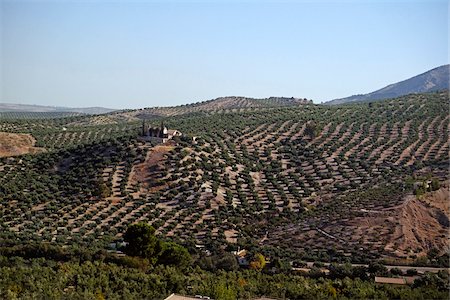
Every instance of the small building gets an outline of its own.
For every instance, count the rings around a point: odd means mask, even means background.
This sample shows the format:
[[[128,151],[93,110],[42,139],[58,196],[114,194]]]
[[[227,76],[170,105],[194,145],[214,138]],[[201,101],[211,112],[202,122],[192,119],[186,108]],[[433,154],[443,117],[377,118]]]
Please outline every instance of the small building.
[[[239,266],[242,267],[248,267],[250,264],[246,257],[237,257],[237,261]]]
[[[174,293],[170,295],[164,300],[190,300],[207,299],[211,299],[210,297],[206,296],[197,295],[193,296],[186,296],[175,294]]]
[[[127,246],[128,244],[128,243],[123,241],[120,241],[116,242],[111,242],[109,245],[110,250],[115,250],[123,248]]]
[[[139,138],[146,141],[153,141],[159,143],[165,143],[169,140],[176,136],[182,136],[181,132],[177,130],[169,130],[166,126],[165,127],[163,122],[161,122],[161,126],[159,127],[153,127],[149,125],[146,124],[145,120],[143,120],[142,126]]]
[[[199,299],[214,300],[208,296],[197,295],[193,296],[186,296],[175,294],[174,293],[170,295],[164,300],[197,300]],[[251,300],[277,300],[273,298],[268,298],[264,296],[258,298],[254,298]]]
[[[239,265],[239,266],[244,267],[248,267],[250,263],[249,262],[247,258],[246,259],[247,254],[247,250],[245,249],[241,249],[243,250],[238,249],[237,251],[232,251],[232,253],[236,258]]]
[[[416,279],[420,278],[420,276],[403,276],[403,277],[405,280],[407,284],[413,284]]]
[[[232,254],[238,257],[245,257],[247,254],[247,250],[245,249],[238,249],[237,251],[233,251]]]
[[[238,248],[238,250],[237,251],[233,251],[231,252],[236,258],[237,261],[240,267],[248,267],[250,264],[246,256],[247,256],[247,250],[243,249],[242,250]]]
[[[377,277],[379,276],[375,277],[375,283],[384,284],[402,285],[406,285],[407,283],[406,279],[404,278],[400,278],[382,277]]]

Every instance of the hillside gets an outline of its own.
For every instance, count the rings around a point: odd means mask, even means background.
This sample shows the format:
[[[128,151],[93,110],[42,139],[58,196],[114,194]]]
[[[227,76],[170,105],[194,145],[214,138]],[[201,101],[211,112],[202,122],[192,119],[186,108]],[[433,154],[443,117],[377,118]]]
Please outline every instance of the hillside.
[[[30,240],[43,241],[61,245],[104,243],[121,239],[127,225],[137,222],[151,223],[159,236],[177,240],[188,245],[192,251],[199,251],[195,245],[214,253],[237,246],[261,250],[265,255],[307,259],[346,258],[359,262],[385,257],[412,260],[435,247],[442,247],[448,238],[448,214],[436,205],[432,207],[408,200],[414,191],[414,186],[430,179],[446,184],[449,158],[449,116],[447,112],[449,101],[447,92],[411,95],[369,105],[364,103],[345,106],[294,105],[274,106],[272,100],[256,108],[254,101],[243,100],[248,106],[238,108],[226,99],[173,109],[174,115],[153,120],[156,126],[162,119],[169,128],[180,130],[185,135],[162,146],[136,139],[142,122],[118,117],[117,112],[103,117],[113,119],[115,123],[99,122],[98,116],[82,116],[59,119],[23,120],[0,120],[0,131],[31,134],[36,140],[36,146],[45,148],[48,152],[30,156],[2,159],[0,167],[0,225],[2,229],[0,240],[9,244]],[[423,229],[433,225],[433,241],[429,239],[426,229],[411,234],[411,223],[419,217]],[[201,106],[203,111],[192,113],[196,106]],[[137,115],[143,111],[129,112]]]
[[[373,101],[397,97],[415,93],[423,93],[435,91],[449,90],[449,71],[450,65],[444,65],[403,81],[389,85],[376,91],[366,94],[353,95],[349,97],[332,100],[324,104],[333,105],[356,102],[363,101]]]
[[[234,96],[228,96],[200,102],[184,105],[169,107],[156,107],[146,108],[139,110],[134,110],[123,113],[118,113],[118,115],[125,115],[129,117],[135,117],[147,119],[176,116],[199,113],[209,114],[239,112],[268,108],[283,107],[294,107],[308,104],[312,104],[312,100],[302,99],[298,98],[274,97],[259,99]]]
[[[26,154],[29,153],[36,153],[41,152],[44,150],[41,148],[34,147],[35,143],[35,139],[31,135],[27,134],[19,134],[0,132],[0,157],[6,157]]]
[[[0,103],[0,113],[9,112],[17,112],[52,113],[63,112],[67,113],[71,112],[73,113],[88,114],[103,114],[108,113],[114,111],[114,109],[99,107],[74,108],[64,107],[45,106],[37,105],[19,104],[5,103]]]
[[[180,116],[186,117],[191,116],[208,116],[218,114],[223,114],[245,112],[279,108],[288,107],[299,107],[305,105],[312,105],[312,101],[305,98],[300,98],[272,97],[260,99],[234,96],[227,96],[205,101],[176,106],[158,107],[152,107],[111,112],[111,113],[89,118],[81,118],[72,125],[83,125],[81,126],[97,125],[116,124],[126,122],[137,122],[143,119],[152,120],[161,120],[165,118]],[[2,117],[0,112],[0,118]]]

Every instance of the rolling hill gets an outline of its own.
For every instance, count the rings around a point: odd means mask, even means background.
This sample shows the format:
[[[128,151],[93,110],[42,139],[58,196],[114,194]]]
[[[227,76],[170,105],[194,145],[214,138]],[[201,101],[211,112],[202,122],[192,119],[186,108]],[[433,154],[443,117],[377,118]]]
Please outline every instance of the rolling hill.
[[[324,104],[333,105],[363,101],[372,101],[381,100],[389,98],[399,97],[404,95],[416,93],[424,93],[449,89],[449,69],[450,65],[444,65],[400,82],[392,84],[371,93],[355,95],[349,97],[337,99],[327,102]]]
[[[196,116],[201,115],[205,116],[219,114],[224,114],[241,112],[283,108],[289,107],[294,108],[313,104],[312,100],[304,98],[284,97],[272,97],[260,99],[237,96],[228,96],[194,103],[175,106],[159,107],[148,107],[140,109],[134,109],[117,111],[99,116],[95,116],[91,118],[86,118],[76,123],[80,125],[107,124],[115,124],[123,122],[128,122],[139,121],[143,119],[150,120],[158,120],[171,117],[182,116]]]
[[[294,107],[307,104],[312,104],[312,101],[305,98],[272,97],[260,99],[251,98],[239,96],[226,96],[204,101],[183,105],[168,107],[152,107],[139,110],[134,110],[123,113],[119,112],[118,115],[124,115],[147,119],[185,115],[187,114],[202,113],[211,114],[243,111],[260,109],[282,107]]]
[[[253,299],[248,296],[224,298],[214,291],[204,290],[205,281],[215,288],[220,273],[242,289],[241,283],[259,295],[267,295],[267,281],[276,279],[296,289],[305,284],[316,286],[321,281],[328,292],[332,277],[355,283],[355,291],[364,286],[385,292],[371,281],[376,274],[398,275],[401,270],[394,267],[389,272],[375,262],[394,265],[417,264],[440,267],[435,272],[448,267],[449,189],[449,95],[445,92],[409,95],[373,103],[356,103],[340,106],[314,105],[308,101],[285,98],[252,99],[239,97],[227,97],[184,106],[123,111],[102,115],[73,115],[56,117],[48,112],[38,119],[31,113],[22,113],[18,119],[0,119],[4,157],[0,160],[0,279],[0,298],[10,299],[20,277],[29,290],[29,282],[56,293],[52,299],[69,298],[76,291],[85,298],[87,286],[94,291],[103,284],[102,290],[108,298],[115,298],[126,286],[132,286],[122,298],[158,298],[190,286],[189,293],[210,295],[217,299]],[[165,244],[188,252],[193,261],[187,272],[172,264],[175,259],[154,262],[122,252],[127,228],[136,223],[153,228],[166,256]],[[162,119],[169,129],[180,130],[184,134],[163,144],[138,137],[143,117],[156,126]],[[442,291],[436,299],[446,299],[447,285],[441,280],[443,287],[406,287],[407,299],[419,299],[433,291]],[[290,293],[290,299],[310,299],[309,289],[305,294]],[[331,262],[328,275],[318,269],[320,263]],[[258,267],[253,258],[267,258],[266,267]],[[395,293],[374,298],[397,298],[400,287],[394,287]],[[277,283],[273,296],[282,299],[288,294],[278,294],[281,285]],[[250,262],[250,266],[238,265],[242,258]],[[353,298],[369,297],[351,292]],[[335,262],[355,264],[338,267]],[[144,282],[161,284],[160,289]],[[180,263],[191,264],[188,257]],[[137,297],[129,297],[133,288]],[[254,290],[257,282],[261,283],[261,288]],[[34,297],[21,293],[24,299]]]
[[[412,198],[414,183],[434,179],[445,185],[448,179],[448,93],[426,93],[406,96],[369,105],[362,103],[343,106],[303,105],[274,105],[272,98],[269,103],[244,99],[225,100],[221,99],[200,104],[172,108],[152,122],[157,126],[162,119],[170,129],[180,130],[184,135],[181,139],[162,144],[148,143],[137,138],[141,122],[137,117],[133,120],[119,118],[120,112],[99,116],[80,116],[56,119],[0,120],[0,131],[30,134],[46,152],[0,160],[0,226],[4,229],[0,239],[13,243],[17,240],[35,240],[65,245],[120,240],[127,226],[136,222],[144,222],[154,225],[159,236],[197,245],[214,252],[229,246],[274,249],[278,247],[293,257],[299,253],[312,260],[328,255],[326,249],[335,249],[334,256],[345,257],[349,255],[357,262],[384,257],[412,259],[427,252],[433,247],[444,249],[448,233],[446,229],[448,218],[441,208],[443,203],[433,200],[431,206]],[[128,112],[137,115],[148,110]]]
[[[17,104],[9,103],[0,103],[0,112],[49,112],[53,113],[60,112],[68,112],[86,114],[102,114],[109,113],[116,110],[102,107],[71,108],[67,107],[44,106],[40,105]]]

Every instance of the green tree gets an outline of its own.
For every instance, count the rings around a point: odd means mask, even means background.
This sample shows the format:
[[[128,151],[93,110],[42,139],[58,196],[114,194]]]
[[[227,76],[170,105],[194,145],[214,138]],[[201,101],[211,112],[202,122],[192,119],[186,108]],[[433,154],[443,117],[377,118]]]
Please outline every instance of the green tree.
[[[124,239],[128,244],[125,248],[124,252],[128,255],[133,256],[139,256],[145,258],[153,259],[157,258],[160,249],[159,242],[155,236],[155,229],[151,225],[144,223],[139,223],[130,225],[124,235]]]
[[[353,274],[353,269],[351,265],[349,264],[340,265],[335,263],[332,263],[329,267],[330,274],[330,278],[335,279],[342,279],[346,277],[352,278]]]
[[[250,268],[256,270],[260,271],[264,268],[266,264],[266,260],[264,256],[260,253],[256,253],[258,254],[255,254],[253,261],[250,262]]]
[[[438,190],[440,188],[440,184],[439,179],[435,178],[433,178],[431,182],[431,190],[434,191]]]
[[[368,271],[374,276],[386,276],[388,275],[388,271],[386,267],[383,265],[377,262],[371,262],[368,267]]]
[[[221,257],[217,257],[217,263],[216,265],[218,269],[222,269],[226,271],[235,271],[239,269],[239,266],[235,257],[230,253],[224,253]]]
[[[216,285],[214,289],[214,297],[219,300],[230,300],[237,299],[237,295],[235,290],[234,290],[232,286],[228,286],[225,281],[222,281]]]
[[[158,260],[158,263],[166,265],[171,265],[183,268],[187,267],[191,262],[192,260],[190,255],[186,248],[173,242],[163,243],[163,248]]]
[[[96,195],[102,197],[102,198],[106,198],[110,196],[111,194],[111,190],[104,182],[100,182],[98,186],[98,190],[96,191]]]
[[[313,139],[318,135],[319,131],[315,122],[310,122],[306,124],[305,131],[304,130],[305,135],[309,136],[310,139]]]
[[[430,249],[427,254],[428,259],[433,260],[431,259],[436,259],[439,255],[439,250],[433,247],[433,248]]]

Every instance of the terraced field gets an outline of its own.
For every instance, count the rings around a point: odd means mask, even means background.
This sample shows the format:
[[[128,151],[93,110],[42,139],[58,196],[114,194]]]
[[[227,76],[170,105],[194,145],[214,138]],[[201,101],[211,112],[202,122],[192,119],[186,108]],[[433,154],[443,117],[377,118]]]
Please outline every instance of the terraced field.
[[[115,113],[103,116],[105,123],[99,122],[99,116],[60,119],[3,121],[0,125],[2,131],[30,133],[37,139],[37,145],[50,151],[38,155],[3,159],[0,168],[0,214],[4,237],[25,236],[29,239],[53,241],[59,243],[82,243],[120,238],[128,224],[139,221],[150,222],[161,236],[167,236],[213,250],[237,244],[243,247],[269,247],[304,255],[338,255],[356,258],[387,256],[411,259],[435,246],[442,249],[448,236],[448,226],[442,216],[449,214],[430,202],[425,208],[412,194],[412,183],[432,178],[447,186],[449,155],[449,100],[447,92],[408,96],[382,102],[329,107],[310,104],[303,100],[281,98],[260,100],[230,97],[184,107],[148,109]],[[155,119],[155,125],[161,118],[172,128],[180,130],[185,135],[164,145],[154,145],[138,140],[139,118]],[[405,223],[412,218],[399,216],[419,215],[424,214],[423,222],[432,224],[436,230],[432,242],[422,233],[408,234]]]

